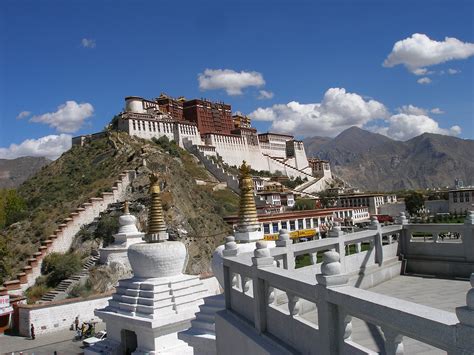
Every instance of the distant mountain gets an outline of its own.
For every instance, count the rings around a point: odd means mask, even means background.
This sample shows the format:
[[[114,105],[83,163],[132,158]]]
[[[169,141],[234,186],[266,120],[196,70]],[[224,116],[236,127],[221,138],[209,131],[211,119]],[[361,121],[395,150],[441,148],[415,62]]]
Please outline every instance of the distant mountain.
[[[465,184],[474,184],[474,140],[466,140],[450,136],[426,133],[404,142],[394,140],[382,135],[366,131],[356,127],[351,127],[332,139],[328,139],[325,143],[321,144],[321,137],[308,138],[304,139],[307,155],[329,160],[334,173],[352,185],[367,190],[383,190],[414,189],[447,186],[453,186],[455,178],[463,180]]]
[[[48,159],[43,157],[21,157],[14,159],[0,159],[0,188],[15,188],[17,187],[31,176],[33,175],[44,166],[52,161]]]

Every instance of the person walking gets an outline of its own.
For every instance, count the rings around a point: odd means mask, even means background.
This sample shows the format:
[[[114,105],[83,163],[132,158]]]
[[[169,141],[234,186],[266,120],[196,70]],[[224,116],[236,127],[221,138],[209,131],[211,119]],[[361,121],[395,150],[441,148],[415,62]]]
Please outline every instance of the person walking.
[[[77,331],[79,328],[79,316],[76,316],[74,323],[75,325],[75,330]]]
[[[30,332],[31,336],[31,339],[34,340],[35,340],[35,329],[33,324],[31,324]]]

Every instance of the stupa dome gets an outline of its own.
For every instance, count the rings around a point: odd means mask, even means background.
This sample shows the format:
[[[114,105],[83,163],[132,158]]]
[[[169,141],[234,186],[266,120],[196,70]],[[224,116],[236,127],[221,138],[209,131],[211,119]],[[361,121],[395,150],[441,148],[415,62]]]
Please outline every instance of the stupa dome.
[[[144,278],[154,278],[167,277],[181,275],[185,266],[186,256],[186,248],[183,243],[174,241],[165,241],[167,242],[151,243],[138,243],[133,245],[128,248],[128,258],[135,277]]]

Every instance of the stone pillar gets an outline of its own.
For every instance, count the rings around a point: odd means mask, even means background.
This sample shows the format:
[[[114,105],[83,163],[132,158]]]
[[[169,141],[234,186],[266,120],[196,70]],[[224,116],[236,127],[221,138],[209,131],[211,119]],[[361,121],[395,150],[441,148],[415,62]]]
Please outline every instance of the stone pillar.
[[[340,261],[344,268],[345,249],[344,238],[343,236],[344,234],[341,227],[339,222],[336,222],[333,227],[328,233],[328,238],[338,238],[338,245],[336,248],[336,252],[340,254],[339,255]]]
[[[466,260],[469,262],[474,262],[474,211],[470,211],[466,217],[464,224],[464,232],[462,238]]]
[[[384,353],[388,355],[404,355],[403,336],[392,329],[388,328],[382,327],[382,330],[384,334],[385,342],[385,351]]]
[[[369,229],[377,231],[376,232],[376,234],[374,238],[375,258],[375,262],[381,266],[383,262],[383,258],[382,237],[382,233],[380,224],[376,216],[372,216],[371,218],[371,222],[369,228]]]
[[[266,312],[266,308],[268,301],[267,290],[269,285],[266,285],[264,279],[259,279],[254,271],[253,280],[254,314],[254,324],[255,328],[259,334],[265,332],[267,325]],[[254,268],[273,266],[274,260],[271,256],[266,241],[258,241],[256,244],[256,248],[254,251],[254,257],[252,257],[252,263]]]
[[[283,268],[286,269],[290,270],[294,270],[295,266],[295,260],[293,251],[291,248],[291,246],[293,242],[290,238],[290,235],[286,229],[280,229],[279,234],[278,240],[276,242],[276,247],[282,248],[286,248],[286,255],[284,258]]]
[[[471,289],[467,292],[466,299],[466,306],[456,308],[456,314],[460,322],[456,325],[456,351],[452,353],[461,355],[474,354],[474,273],[472,273],[470,277],[470,281]]]
[[[229,236],[225,238],[226,242],[225,244],[225,248],[222,253],[224,257],[230,257],[237,256],[239,251],[238,250],[238,246],[233,236]],[[230,275],[231,279],[231,284],[232,286],[236,286],[238,287],[240,283],[240,278],[238,274],[233,274],[235,275]]]
[[[344,352],[344,340],[350,338],[352,330],[351,318],[342,310],[336,305],[330,302],[331,296],[327,290],[336,287],[346,285],[348,281],[347,275],[341,274],[342,267],[341,266],[339,254],[334,251],[328,251],[323,254],[323,262],[321,266],[321,270],[322,274],[317,274],[316,277],[318,284],[316,284],[318,297],[317,303],[318,315],[318,325],[321,343],[319,344],[319,350],[325,355],[340,354]]]

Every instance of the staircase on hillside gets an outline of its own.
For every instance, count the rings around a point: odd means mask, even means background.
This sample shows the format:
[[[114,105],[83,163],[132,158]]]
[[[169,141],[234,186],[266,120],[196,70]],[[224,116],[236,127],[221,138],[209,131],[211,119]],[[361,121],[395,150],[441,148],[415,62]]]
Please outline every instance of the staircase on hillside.
[[[262,153],[263,155],[276,162],[283,165],[288,168],[298,172],[301,174],[305,175],[309,179],[314,179],[314,176],[304,171],[286,163],[285,161],[279,159],[282,159],[280,158],[276,158],[264,153]]]
[[[100,257],[99,255],[93,255],[88,258],[84,263],[81,271],[73,275],[69,278],[61,281],[54,290],[50,291],[43,295],[39,302],[39,303],[43,303],[61,300],[67,298],[69,292],[73,287],[81,282],[88,277],[90,268],[92,268],[99,261]]]

